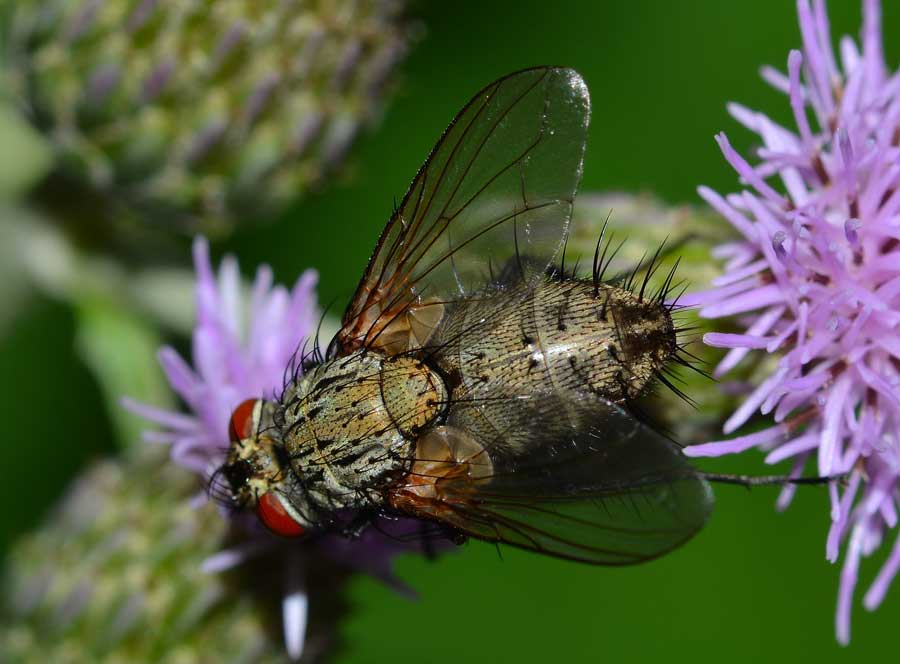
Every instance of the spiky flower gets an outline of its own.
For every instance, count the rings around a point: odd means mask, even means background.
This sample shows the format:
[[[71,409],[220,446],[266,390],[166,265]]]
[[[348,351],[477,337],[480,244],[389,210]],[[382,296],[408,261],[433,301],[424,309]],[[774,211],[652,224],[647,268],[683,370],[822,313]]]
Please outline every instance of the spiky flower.
[[[204,559],[214,554],[228,531],[211,506],[194,510],[187,499],[198,487],[192,475],[163,460],[161,454],[141,453],[120,461],[104,461],[83,474],[46,525],[15,544],[6,563],[0,624],[0,651],[3,661],[25,664],[70,663],[89,661],[286,662],[277,632],[277,604],[263,593],[235,592],[234,586],[278,588],[256,570],[238,570],[248,577],[205,574],[201,570]]]
[[[788,54],[787,75],[765,68],[763,78],[788,96],[797,129],[783,128],[765,115],[732,103],[730,114],[761,138],[757,165],[751,165],[734,150],[723,133],[716,137],[724,156],[749,188],[724,197],[703,186],[699,194],[737,230],[741,238],[719,247],[714,254],[726,261],[723,275],[716,278],[711,289],[688,297],[682,302],[700,305],[702,317],[730,317],[740,332],[706,334],[707,344],[731,349],[714,371],[723,377],[749,355],[767,355],[759,365],[767,372],[723,426],[727,435],[744,426],[757,411],[775,422],[740,437],[688,448],[693,456],[713,456],[757,448],[766,451],[769,464],[789,459],[797,476],[813,461],[812,472],[824,476],[848,475],[846,484],[831,483],[831,527],[827,537],[826,557],[834,563],[845,543],[836,617],[836,634],[841,644],[849,642],[851,605],[861,558],[874,552],[890,536],[894,547],[862,602],[870,611],[881,603],[900,566],[900,538],[896,537],[900,459],[900,152],[900,73],[888,71],[883,58],[879,0],[864,0],[861,49],[848,36],[840,41],[840,60],[833,54],[824,0],[797,1],[803,48]],[[785,488],[778,504],[783,508],[790,502],[794,487]]]
[[[288,664],[282,636],[279,597],[286,575],[299,583],[292,561],[276,550],[260,554],[224,574],[208,569],[223,545],[235,537],[212,503],[191,504],[198,490],[197,477],[167,460],[161,449],[143,446],[118,459],[101,461],[82,473],[44,525],[15,543],[6,559],[0,604],[0,660],[18,664],[169,661],[190,664],[206,662]],[[329,658],[340,645],[339,625],[348,610],[341,591],[348,570],[323,552],[309,551],[305,563],[317,572],[305,580],[310,602],[310,617],[302,660],[309,663]]]
[[[295,354],[315,331],[316,302],[314,292],[316,274],[308,270],[290,291],[281,286],[273,286],[271,270],[261,266],[247,298],[242,291],[239,268],[234,257],[225,257],[217,276],[212,269],[205,239],[197,239],[194,244],[197,314],[192,343],[193,367],[167,346],[160,351],[160,362],[172,387],[188,407],[190,414],[171,412],[126,400],[125,406],[164,429],[145,433],[146,442],[170,444],[172,460],[206,480],[224,462],[229,442],[228,427],[233,409],[247,398],[275,399],[284,386],[286,367],[292,365]],[[323,557],[342,568],[360,570],[379,578],[402,592],[411,592],[391,574],[392,559],[400,552],[421,549],[421,541],[404,544],[400,537],[388,537],[383,532],[406,533],[403,522],[383,524],[378,528],[369,528],[352,541],[335,535],[319,538],[312,543],[275,537],[246,515],[223,510],[223,518],[232,519],[237,534],[235,545],[209,558],[203,565],[209,573],[230,569],[264,552],[284,558],[287,569],[283,606],[285,644],[292,659],[299,657],[303,650],[309,598],[305,590],[311,560]],[[199,502],[206,502],[210,496],[202,495]]]
[[[14,4],[8,38],[13,92],[30,118],[49,138],[57,155],[58,171],[166,222],[195,218],[210,220],[256,217],[273,211],[317,183],[339,163],[360,129],[373,120],[380,107],[385,81],[404,52],[408,31],[401,18],[401,0],[329,0],[317,3],[234,0],[164,3],[153,0],[100,2],[96,0],[28,0]]]

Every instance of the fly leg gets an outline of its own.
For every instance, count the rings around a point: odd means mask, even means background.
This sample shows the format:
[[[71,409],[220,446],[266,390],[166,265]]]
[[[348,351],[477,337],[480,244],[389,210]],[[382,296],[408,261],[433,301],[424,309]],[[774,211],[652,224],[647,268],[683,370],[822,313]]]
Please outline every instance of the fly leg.
[[[432,534],[428,529],[429,524],[422,522],[419,526],[422,544],[422,552],[427,560],[432,561],[436,559],[437,554]]]
[[[421,538],[423,555],[430,561],[436,560],[438,551],[437,542],[443,540],[447,540],[458,546],[462,545],[468,541],[468,537],[463,533],[457,529],[444,523],[423,521],[420,526],[420,534]]]
[[[842,485],[846,484],[846,475],[803,477],[793,477],[786,475],[775,475],[757,476],[699,472],[700,476],[709,481],[727,484],[733,484],[750,488],[754,486],[782,485],[802,485],[806,484],[818,485],[836,482]]]
[[[358,539],[366,529],[371,525],[373,518],[373,514],[368,511],[363,511],[356,514],[347,524],[342,526],[340,530],[341,535],[350,539]]]
[[[465,544],[468,540],[468,536],[458,529],[446,524],[441,524],[443,532],[445,538],[449,540],[454,544],[458,546]]]
[[[451,509],[444,501],[442,486],[447,482],[473,487],[489,478],[493,472],[493,466],[487,451],[465,431],[451,426],[439,426],[417,440],[412,468],[404,483],[392,488],[388,493],[388,502],[394,508],[420,518],[424,517],[441,521],[443,516]],[[457,534],[453,534],[449,538],[454,541],[460,540]]]

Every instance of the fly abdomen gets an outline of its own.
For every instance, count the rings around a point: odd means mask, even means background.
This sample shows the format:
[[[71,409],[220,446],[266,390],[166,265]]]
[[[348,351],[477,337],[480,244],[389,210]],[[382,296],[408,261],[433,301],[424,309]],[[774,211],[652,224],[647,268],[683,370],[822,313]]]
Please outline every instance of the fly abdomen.
[[[505,401],[551,392],[565,401],[566,393],[590,392],[618,404],[641,395],[677,349],[675,330],[667,307],[654,299],[642,299],[625,289],[602,284],[596,290],[590,281],[547,279],[532,287],[520,286],[484,297],[462,301],[450,308],[435,337],[438,363],[448,373],[460,376],[460,384],[451,396],[450,423],[460,422],[492,438],[503,439],[514,446],[520,424],[507,421]]]

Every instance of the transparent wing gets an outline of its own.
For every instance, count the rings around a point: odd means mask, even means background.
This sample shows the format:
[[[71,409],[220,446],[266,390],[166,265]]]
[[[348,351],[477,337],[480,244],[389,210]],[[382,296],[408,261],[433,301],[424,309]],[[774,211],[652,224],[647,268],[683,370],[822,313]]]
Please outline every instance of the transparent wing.
[[[569,416],[559,417],[560,404],[548,393],[529,399],[518,399],[517,416],[509,425],[532,433],[526,446],[508,447],[498,440],[474,446],[457,445],[454,463],[430,464],[417,460],[406,488],[407,495],[393,503],[401,509],[445,522],[475,538],[503,543],[557,557],[604,565],[628,565],[655,558],[683,544],[705,524],[714,502],[707,482],[691,467],[677,445],[636,420],[614,404],[593,396],[582,396]],[[456,435],[464,440],[471,433],[459,428]],[[424,470],[425,478],[415,476],[417,470]]]
[[[429,155],[382,234],[345,316],[333,350],[340,355],[360,347],[397,346],[385,343],[385,329],[411,309],[437,305],[428,315],[420,316],[426,326],[440,317],[440,304],[483,288],[494,266],[501,267],[519,254],[533,259],[522,263],[527,277],[535,276],[550,264],[558,252],[568,228],[574,197],[581,175],[590,104],[587,89],[581,77],[571,69],[543,67],[521,71],[499,79],[479,92],[457,115]]]

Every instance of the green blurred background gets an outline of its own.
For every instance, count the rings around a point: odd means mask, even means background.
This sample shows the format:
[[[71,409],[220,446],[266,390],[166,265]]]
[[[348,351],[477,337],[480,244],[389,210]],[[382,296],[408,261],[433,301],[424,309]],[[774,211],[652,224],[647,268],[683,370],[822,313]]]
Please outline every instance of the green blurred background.
[[[278,280],[290,282],[307,266],[320,270],[320,301],[340,308],[359,277],[380,228],[443,127],[476,90],[504,73],[535,64],[564,64],[580,70],[592,92],[593,112],[582,191],[650,191],[670,202],[697,202],[695,188],[700,182],[728,192],[736,187],[735,177],[718,152],[712,135],[724,128],[740,150],[753,146],[752,138],[725,114],[725,102],[734,99],[789,123],[788,101],[761,81],[757,72],[762,63],[784,69],[788,50],[800,45],[794,3],[784,0],[735,3],[712,0],[597,2],[463,0],[412,5],[425,30],[400,69],[399,85],[378,128],[358,142],[347,169],[321,193],[308,197],[268,227],[243,229],[213,249],[237,253],[246,272],[262,261],[273,265]],[[343,627],[346,643],[340,662],[577,661],[787,661],[800,658],[823,662],[880,655],[893,646],[891,626],[900,625],[900,588],[894,588],[877,614],[863,610],[860,598],[893,541],[863,564],[849,649],[836,646],[832,624],[840,569],[824,561],[825,536],[829,522],[827,496],[821,489],[802,490],[787,514],[774,512],[775,491],[718,487],[716,511],[707,528],[688,545],[661,560],[631,569],[600,569],[555,561],[506,549],[500,559],[494,547],[474,542],[432,564],[412,555],[399,561],[398,574],[421,594],[419,601],[408,601],[373,580],[358,576],[348,588],[354,610]],[[0,544],[4,551],[17,536],[39,522],[73,476],[93,458],[117,448],[99,387],[77,357],[73,314],[64,304],[37,297],[7,326],[0,341],[0,402],[3,408]],[[15,137],[3,132],[3,178],[12,178],[42,157],[37,147],[9,149]],[[845,0],[829,4],[833,35],[859,34],[860,2]],[[884,11],[887,59],[894,65],[900,52],[900,3],[889,2]],[[734,472],[764,472],[758,454],[703,465]]]

